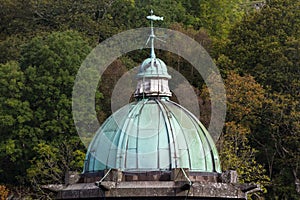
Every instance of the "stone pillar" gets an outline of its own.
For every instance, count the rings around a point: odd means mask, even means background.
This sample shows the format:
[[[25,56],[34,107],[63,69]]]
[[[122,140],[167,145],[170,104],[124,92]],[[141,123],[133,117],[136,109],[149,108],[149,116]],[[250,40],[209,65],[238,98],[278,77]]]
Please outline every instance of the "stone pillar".
[[[223,172],[221,176],[221,179],[223,183],[237,183],[238,181],[238,175],[236,171],[234,170],[230,170]]]

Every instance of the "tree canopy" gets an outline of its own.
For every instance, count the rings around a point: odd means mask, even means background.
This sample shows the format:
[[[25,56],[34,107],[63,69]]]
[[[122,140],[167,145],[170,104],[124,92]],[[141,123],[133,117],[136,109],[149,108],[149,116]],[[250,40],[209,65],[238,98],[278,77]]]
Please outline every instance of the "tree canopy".
[[[157,22],[156,26],[174,29],[190,36],[202,45],[209,52],[222,73],[227,91],[227,116],[224,128],[218,144],[223,170],[236,169],[239,173],[241,182],[253,182],[261,184],[265,192],[257,195],[266,199],[299,199],[300,189],[300,153],[300,105],[299,100],[300,92],[300,2],[296,0],[272,0],[262,1],[240,0],[162,0],[102,0],[66,0],[58,1],[52,0],[34,1],[0,0],[0,112],[0,197],[7,197],[9,192],[21,187],[22,192],[14,192],[33,198],[51,198],[39,187],[43,184],[64,182],[64,174],[72,170],[81,170],[84,161],[85,149],[76,132],[71,111],[71,95],[76,73],[82,62],[94,46],[117,33],[133,28],[150,26],[146,18],[152,8],[156,15],[164,16],[164,21]],[[106,76],[100,81],[97,93],[96,107],[98,120],[102,122],[111,114],[110,101],[113,86],[122,75],[145,58],[145,51],[136,51],[127,54],[115,61],[105,72]],[[194,88],[197,94],[201,110],[201,119],[204,124],[209,124],[210,108],[209,94],[201,77],[186,60],[169,52],[160,51],[156,53],[170,66],[184,75]]]

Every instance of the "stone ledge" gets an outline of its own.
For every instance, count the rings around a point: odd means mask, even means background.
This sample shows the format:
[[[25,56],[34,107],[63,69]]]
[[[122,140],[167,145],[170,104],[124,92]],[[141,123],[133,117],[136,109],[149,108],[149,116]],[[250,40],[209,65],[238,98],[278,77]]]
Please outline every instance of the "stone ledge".
[[[193,183],[189,190],[183,190],[182,187],[187,182],[161,181],[141,181],[119,182],[104,181],[100,184],[110,189],[106,191],[102,190],[93,183],[82,183],[78,184],[70,185],[58,192],[57,199],[85,199],[101,197],[109,198],[128,197],[184,197],[187,195],[194,198],[202,198],[229,199],[246,199],[246,194],[240,188],[240,186],[224,183],[205,183],[197,182]]]

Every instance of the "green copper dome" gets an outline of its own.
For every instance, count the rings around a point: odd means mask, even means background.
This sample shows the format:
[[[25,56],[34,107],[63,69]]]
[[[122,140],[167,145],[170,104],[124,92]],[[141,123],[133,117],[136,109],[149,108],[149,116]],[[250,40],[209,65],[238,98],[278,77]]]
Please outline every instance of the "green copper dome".
[[[177,168],[186,168],[191,171],[202,172],[221,172],[217,150],[211,137],[205,128],[194,115],[181,106],[169,100],[172,95],[169,87],[168,82],[171,77],[168,73],[166,64],[161,60],[155,56],[154,47],[154,34],[153,27],[151,24],[151,33],[149,39],[151,42],[151,52],[150,57],[143,61],[139,68],[137,76],[137,87],[134,93],[136,101],[121,108],[106,120],[97,132],[89,146],[85,162],[84,173],[99,171],[112,168],[124,171],[132,171],[136,172],[170,170]],[[152,16],[150,19],[157,19]]]
[[[123,171],[151,171],[170,170],[176,168],[187,168],[191,171],[208,172],[221,172],[217,150],[211,137],[203,125],[199,122],[195,116],[181,106],[165,98],[161,99],[155,98],[149,98],[134,102],[123,107],[107,119],[100,129],[99,129],[89,147],[86,157],[84,172],[93,172],[111,168],[120,169]]]

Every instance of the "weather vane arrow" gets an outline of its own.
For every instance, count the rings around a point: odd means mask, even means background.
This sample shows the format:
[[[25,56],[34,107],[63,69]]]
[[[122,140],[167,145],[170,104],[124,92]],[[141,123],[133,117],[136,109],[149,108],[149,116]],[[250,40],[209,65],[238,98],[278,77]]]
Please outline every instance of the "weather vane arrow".
[[[150,40],[151,42],[151,58],[155,58],[156,56],[155,57],[154,44],[154,39],[157,39],[163,42],[166,42],[156,37],[154,33],[153,21],[163,20],[163,17],[158,17],[160,16],[153,15],[153,10],[150,11],[151,15],[147,16],[146,18],[150,20],[151,22],[151,27],[150,25],[151,31],[150,35],[146,43],[146,46]]]
[[[151,10],[151,15],[146,17],[147,19],[155,21],[160,20],[162,21],[163,19],[163,17],[158,17],[160,16],[153,15],[153,10]]]
[[[163,20],[163,17],[160,17],[155,15],[152,15],[145,17],[150,20],[156,21],[159,20]]]

